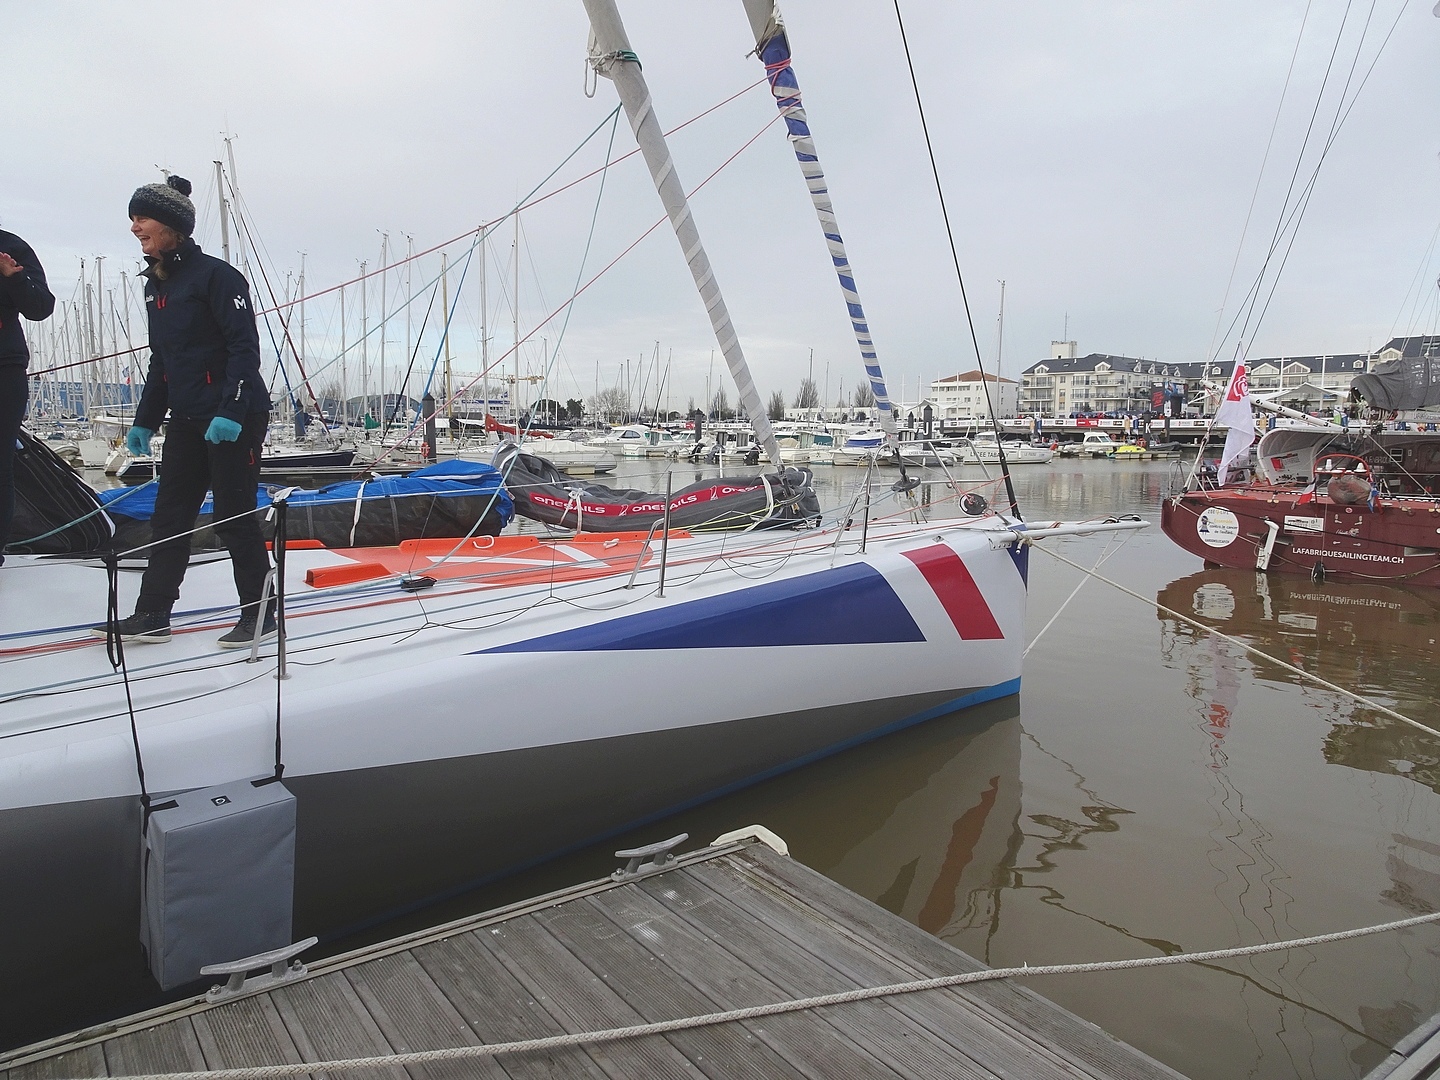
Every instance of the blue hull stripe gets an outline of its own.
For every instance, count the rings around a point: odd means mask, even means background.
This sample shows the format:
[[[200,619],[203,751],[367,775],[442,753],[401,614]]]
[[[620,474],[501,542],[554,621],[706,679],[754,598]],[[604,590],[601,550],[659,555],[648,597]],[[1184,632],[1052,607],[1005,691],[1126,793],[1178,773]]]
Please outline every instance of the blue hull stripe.
[[[613,651],[921,642],[926,638],[884,576],[871,567],[856,564],[676,605],[665,609],[609,619],[590,625],[484,650],[475,653]]]

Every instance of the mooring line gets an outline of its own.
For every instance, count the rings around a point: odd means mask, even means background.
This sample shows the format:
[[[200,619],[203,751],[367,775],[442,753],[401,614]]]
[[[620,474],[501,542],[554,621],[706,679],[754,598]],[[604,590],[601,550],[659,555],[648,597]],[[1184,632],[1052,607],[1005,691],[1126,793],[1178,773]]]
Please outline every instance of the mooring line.
[[[1044,626],[1036,634],[1027,645],[1022,654],[1022,661],[1060,617],[1089,579],[1088,575],[1083,577],[1068,597],[1064,600]],[[1112,535],[1107,543],[1106,548],[1089,573],[1092,574],[1122,548],[1135,533],[1129,533],[1120,537],[1116,544],[1117,535]]]
[[[1440,731],[1417,721],[1372,699],[1326,680],[1244,641],[1163,605],[1156,601],[1122,585],[1061,555],[1048,547],[1032,543],[1035,547],[1054,558],[1156,609],[1193,627],[1209,633],[1258,657],[1317,685],[1348,698],[1364,706],[1440,739]]]
[[[549,1051],[656,1035],[898,995],[1011,978],[1124,970],[1239,958],[1357,938],[1440,921],[1438,912],[1393,922],[1315,936],[1226,949],[1112,961],[990,969],[841,992],[626,1027],[491,1044],[463,1046],[344,1059],[198,1071],[120,1076],[116,1080],[264,1080],[323,1072],[338,1072]]]

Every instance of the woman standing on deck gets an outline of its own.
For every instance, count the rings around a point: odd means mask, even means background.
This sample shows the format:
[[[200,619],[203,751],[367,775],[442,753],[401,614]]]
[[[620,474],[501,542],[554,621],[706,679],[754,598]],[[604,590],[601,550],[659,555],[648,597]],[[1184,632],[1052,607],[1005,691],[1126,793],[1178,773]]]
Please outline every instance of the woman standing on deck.
[[[275,635],[273,605],[258,617],[269,560],[255,510],[262,448],[271,404],[261,376],[258,334],[247,279],[230,264],[203,253],[191,237],[196,218],[188,180],[171,175],[164,184],[147,184],[136,190],[128,206],[132,230],[147,261],[145,297],[151,357],[145,384],[125,446],[133,456],[149,454],[151,438],[169,413],[151,529],[158,543],[151,547],[134,614],[118,624],[125,641],[152,643],[170,639],[170,618],[188,563],[191,536],[207,490],[213,491],[215,531],[230,553],[241,612],[238,624],[218,640],[221,648],[242,648]]]

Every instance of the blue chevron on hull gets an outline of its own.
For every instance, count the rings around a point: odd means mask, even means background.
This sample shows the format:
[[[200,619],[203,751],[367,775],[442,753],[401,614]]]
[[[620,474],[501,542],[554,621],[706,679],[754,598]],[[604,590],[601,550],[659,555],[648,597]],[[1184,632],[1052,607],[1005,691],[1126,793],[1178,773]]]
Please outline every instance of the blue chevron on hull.
[[[921,642],[926,638],[883,574],[860,563],[620,618],[479,651],[476,655],[491,653],[613,651]]]

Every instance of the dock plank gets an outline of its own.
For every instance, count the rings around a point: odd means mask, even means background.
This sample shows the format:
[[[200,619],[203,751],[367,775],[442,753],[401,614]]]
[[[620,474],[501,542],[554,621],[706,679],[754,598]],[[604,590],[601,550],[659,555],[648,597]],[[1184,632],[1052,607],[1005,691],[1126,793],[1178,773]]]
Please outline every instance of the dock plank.
[[[186,1018],[162,1028],[151,1028],[125,1034],[104,1043],[105,1062],[110,1075],[157,1073],[202,1070],[206,1068],[206,1062],[190,1021]]]
[[[553,1012],[571,1032],[631,1026],[643,1022],[643,1018],[529,915],[475,933],[475,939],[500,959],[510,973],[535,996],[537,1003]],[[694,1080],[705,1075],[666,1039],[656,1036],[593,1046],[589,1054],[610,1076],[627,1079],[633,1077],[673,1077]]]
[[[238,999],[231,1008],[210,1010],[192,1017],[191,1022],[204,1057],[210,1068],[235,1068],[280,1063],[297,1063],[303,1060],[274,1003],[267,995]]]
[[[103,1050],[100,1045],[95,1044],[16,1067],[3,1073],[5,1080],[76,1080],[80,1078],[103,1077],[108,1075]]]
[[[384,957],[348,970],[345,975],[390,1045],[399,1053],[478,1044],[478,1037],[412,955],[407,952]],[[411,1076],[450,1080],[479,1077],[505,1080],[507,1073],[494,1059],[481,1057],[458,1061],[406,1066]]]
[[[671,946],[684,947],[656,928],[647,924],[640,938],[609,917],[610,913],[590,899],[541,916],[550,931],[574,950],[583,948],[587,964],[596,970],[612,973],[607,983],[649,1022],[714,1012],[763,1000],[761,986],[750,994],[710,995],[676,974],[666,955]],[[669,1037],[710,1075],[724,1077],[851,1076],[895,1076],[854,1043],[849,1055],[828,1054],[820,1063],[829,1069],[806,1069],[766,1035],[768,1021],[704,1028]]]
[[[490,1044],[540,1038],[566,1033],[563,1024],[536,1003],[534,996],[512,976],[502,963],[476,940],[473,932],[418,946],[412,954],[483,1042]],[[507,1073],[518,1080],[551,1080],[555,1077],[583,1077],[600,1080],[606,1075],[582,1046],[504,1058],[502,1064]]]
[[[758,958],[778,988],[771,1000],[806,997],[942,974],[938,971],[904,971],[878,963],[798,910],[772,904],[754,890],[737,896],[745,901],[744,910],[713,902],[703,875],[695,874],[649,883],[645,892],[664,889],[670,906],[702,924],[724,948],[741,956]],[[815,1013],[817,1019],[832,1014],[849,1028],[865,1033],[867,1045],[874,1045],[892,1065],[902,1061],[920,1075],[999,1076],[1024,1075],[1042,1080],[1070,1080],[1091,1075],[1052,1057],[1031,1040],[1017,1040],[1010,1031],[944,1001],[942,991],[828,1007]]]
[[[807,903],[826,913],[838,927],[852,927],[872,937],[902,967],[914,968],[915,962],[952,965],[952,971],[982,970],[984,965],[918,927],[834,883],[803,864],[782,858],[756,844],[737,853],[732,862],[737,870],[744,866],[756,880],[770,880],[775,897],[803,895]],[[994,1015],[1006,1017],[1019,1029],[1024,1030],[1070,1060],[1115,1080],[1184,1080],[1182,1075],[1027,988],[1004,979],[949,991]]]
[[[330,973],[273,991],[269,994],[304,1061],[317,1061],[390,1054],[394,1051],[342,972]],[[393,1080],[408,1080],[409,1074],[399,1066],[366,1071],[369,1076],[384,1076]]]
[[[795,955],[777,956],[763,948],[733,948],[716,934],[714,927],[747,919],[743,911],[716,895],[708,897],[711,921],[705,925],[681,918],[670,906],[683,907],[688,875],[640,883],[637,889],[591,898],[605,905],[619,924],[631,923],[644,937],[654,935],[673,971],[672,980],[685,979],[702,987],[724,1009],[741,1008],[787,1000],[795,995],[775,973],[796,960]],[[895,1053],[896,1026],[881,1001],[854,1005],[855,1013],[843,1021],[822,1011],[778,1015],[757,1020],[787,1055],[823,1076],[862,1075],[861,1067],[907,1077],[955,1076],[969,1080],[994,1076],[955,1055],[938,1055],[934,1043],[909,1030],[899,1037],[907,1043]],[[664,902],[649,894],[646,886],[663,891]],[[833,983],[824,992],[854,988],[850,985]],[[785,943],[774,939],[766,945],[785,952]],[[812,968],[808,973],[822,980],[826,973]],[[722,917],[716,909],[727,908]]]

